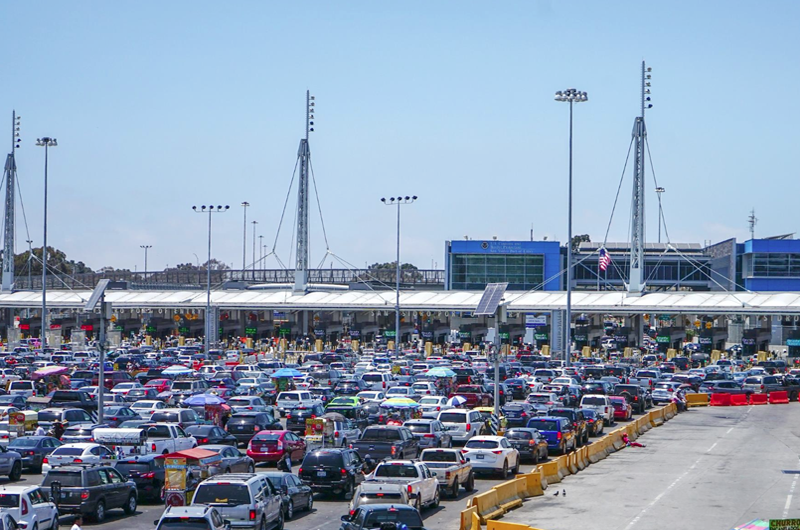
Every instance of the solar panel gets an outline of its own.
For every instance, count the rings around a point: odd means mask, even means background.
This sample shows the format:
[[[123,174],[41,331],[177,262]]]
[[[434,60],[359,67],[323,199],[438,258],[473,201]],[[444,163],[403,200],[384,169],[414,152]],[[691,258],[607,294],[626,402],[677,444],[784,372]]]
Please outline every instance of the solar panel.
[[[94,310],[97,304],[100,300],[109,284],[110,280],[106,279],[101,279],[98,283],[93,292],[89,300],[86,304],[84,310],[88,312]]]
[[[498,307],[507,288],[508,283],[492,283],[487,285],[474,313],[475,316],[482,315],[494,315]]]

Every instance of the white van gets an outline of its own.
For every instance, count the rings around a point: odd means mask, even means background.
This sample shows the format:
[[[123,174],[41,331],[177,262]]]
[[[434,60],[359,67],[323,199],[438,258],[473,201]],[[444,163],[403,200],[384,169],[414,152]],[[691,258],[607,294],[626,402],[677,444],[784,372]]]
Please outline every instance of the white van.
[[[385,391],[397,384],[392,378],[392,374],[385,372],[367,372],[361,375],[361,379],[369,385],[369,389],[377,391]]]
[[[317,403],[321,404],[321,401],[308,391],[286,391],[278,394],[276,405],[279,411],[282,416],[288,411],[300,406],[310,407]]]
[[[35,396],[36,392],[34,382],[29,380],[20,380],[16,381],[11,381],[9,387],[8,391],[10,395],[23,395],[26,399]]]
[[[484,425],[484,421],[480,412],[476,410],[451,409],[439,412],[437,419],[445,426],[447,433],[451,435],[451,439],[455,442],[465,442],[474,436],[478,435]]]

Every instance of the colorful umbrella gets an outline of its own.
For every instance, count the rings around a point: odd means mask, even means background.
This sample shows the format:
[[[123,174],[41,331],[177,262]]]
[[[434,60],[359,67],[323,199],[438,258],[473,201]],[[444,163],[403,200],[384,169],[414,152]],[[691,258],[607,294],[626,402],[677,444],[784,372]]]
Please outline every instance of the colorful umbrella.
[[[291,368],[282,368],[273,373],[270,377],[275,378],[288,378],[301,377],[305,374],[295,369]]]
[[[389,408],[417,408],[421,405],[415,401],[411,399],[407,398],[390,398],[380,404],[380,407]]]
[[[769,527],[769,520],[757,519],[750,522],[740,526],[735,527],[733,530],[767,530]]]
[[[424,375],[435,377],[452,377],[458,375],[454,371],[449,369],[445,367],[436,367],[427,371]]]
[[[219,405],[225,403],[225,400],[216,395],[208,394],[199,394],[190,397],[184,400],[184,404],[190,406]]]
[[[40,369],[34,372],[31,377],[32,380],[37,380],[44,377],[55,375],[61,375],[69,373],[69,368],[64,366],[52,365]]]
[[[172,375],[185,374],[189,374],[193,372],[193,370],[182,365],[173,365],[160,372],[164,375]]]
[[[456,395],[449,399],[447,402],[448,405],[457,407],[461,405],[462,404],[467,402],[466,398],[462,396]]]

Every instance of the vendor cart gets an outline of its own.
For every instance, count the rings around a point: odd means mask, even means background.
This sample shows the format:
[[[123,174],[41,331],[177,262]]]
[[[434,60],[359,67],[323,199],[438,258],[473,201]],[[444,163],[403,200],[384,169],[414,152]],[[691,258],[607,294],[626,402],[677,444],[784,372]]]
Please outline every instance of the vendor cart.
[[[156,457],[165,459],[165,490],[164,495],[166,506],[185,506],[190,504],[198,484],[207,478],[220,472],[221,456],[216,452],[198,448],[194,448]]]

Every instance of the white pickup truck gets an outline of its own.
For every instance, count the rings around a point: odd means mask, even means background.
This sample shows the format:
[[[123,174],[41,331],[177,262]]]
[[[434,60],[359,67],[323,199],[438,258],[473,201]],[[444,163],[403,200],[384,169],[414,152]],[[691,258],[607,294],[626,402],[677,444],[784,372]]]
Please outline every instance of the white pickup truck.
[[[124,455],[168,454],[173,452],[197,447],[197,440],[192,436],[187,435],[178,424],[168,423],[161,423],[157,424],[146,424],[138,428],[115,429],[109,428],[99,428],[93,431],[95,442],[104,445],[118,453],[121,451]]]
[[[588,394],[583,396],[580,403],[580,408],[592,409],[596,411],[599,417],[603,418],[604,425],[608,426],[614,424],[614,410],[613,405],[607,396],[603,395]]]
[[[474,491],[474,475],[471,464],[459,449],[431,448],[423,451],[420,457],[421,461],[425,463],[439,482],[441,488],[453,498],[457,498],[461,485],[468,492]]]
[[[409,460],[394,460],[387,462],[381,462],[372,473],[367,476],[367,480],[380,483],[401,484],[408,488],[409,499],[413,499],[413,506],[420,510],[424,507],[438,508],[440,499],[439,482],[427,466],[421,462]]]

